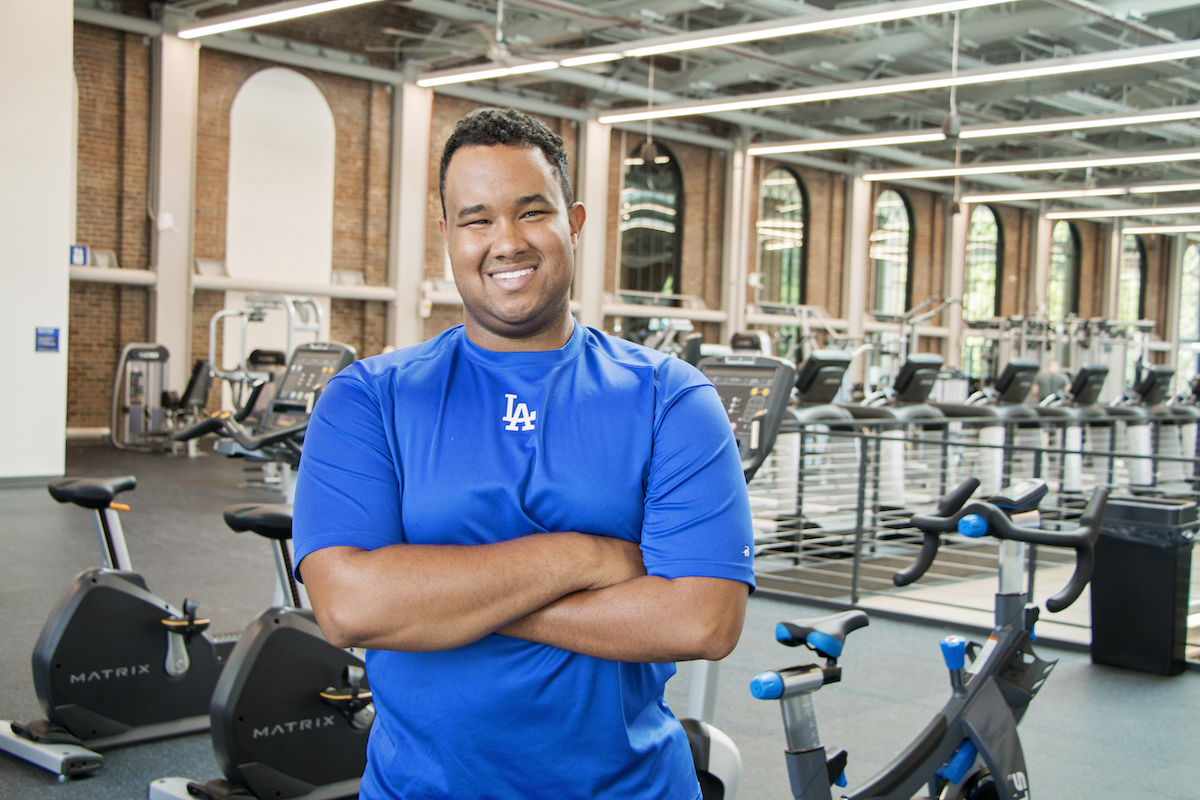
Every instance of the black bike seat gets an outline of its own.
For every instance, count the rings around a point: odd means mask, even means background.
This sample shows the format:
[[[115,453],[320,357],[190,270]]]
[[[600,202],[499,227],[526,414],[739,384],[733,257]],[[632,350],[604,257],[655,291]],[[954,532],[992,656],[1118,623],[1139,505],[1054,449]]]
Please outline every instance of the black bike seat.
[[[109,507],[116,494],[136,488],[137,478],[130,475],[110,478],[81,478],[65,477],[52,480],[48,485],[49,492],[54,499],[61,503],[71,502],[85,508],[94,509],[104,509]]]
[[[776,638],[780,643],[790,647],[806,645],[823,657],[838,658],[841,654],[846,637],[850,632],[869,625],[869,619],[863,610],[850,610],[823,617],[804,619],[778,623],[776,627]]]
[[[268,538],[280,540],[287,540],[291,538],[292,506],[284,504],[266,504],[251,503],[227,506],[224,511],[224,518],[228,526],[236,532],[250,531]]]

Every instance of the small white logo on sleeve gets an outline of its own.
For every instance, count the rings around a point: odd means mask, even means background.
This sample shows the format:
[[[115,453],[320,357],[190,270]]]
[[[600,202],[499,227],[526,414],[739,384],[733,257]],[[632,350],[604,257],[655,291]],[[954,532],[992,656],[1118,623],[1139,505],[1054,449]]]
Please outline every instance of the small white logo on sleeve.
[[[743,556],[746,557],[750,557],[751,553],[750,552],[750,548],[749,546],[745,546],[743,552]]]
[[[517,395],[513,394],[506,394],[507,402],[507,413],[501,420],[507,423],[505,430],[514,431],[518,430],[518,424],[523,425],[519,430],[527,431],[534,430],[537,413],[529,411],[525,403],[515,403],[515,410],[514,405]]]

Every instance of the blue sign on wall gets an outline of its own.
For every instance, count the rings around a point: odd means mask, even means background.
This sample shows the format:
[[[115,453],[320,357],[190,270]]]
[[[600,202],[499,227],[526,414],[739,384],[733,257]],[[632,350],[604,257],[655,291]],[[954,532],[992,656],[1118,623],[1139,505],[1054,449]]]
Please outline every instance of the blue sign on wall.
[[[70,248],[70,266],[87,266],[89,261],[89,248],[85,245],[72,245]]]
[[[59,328],[41,327],[36,327],[36,343],[35,348],[36,352],[59,352]]]

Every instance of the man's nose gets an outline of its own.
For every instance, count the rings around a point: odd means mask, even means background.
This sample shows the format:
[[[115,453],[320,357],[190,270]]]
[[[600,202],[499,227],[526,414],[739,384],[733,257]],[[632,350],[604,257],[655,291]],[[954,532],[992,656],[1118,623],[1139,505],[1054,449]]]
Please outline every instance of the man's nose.
[[[529,248],[520,224],[512,220],[502,220],[495,227],[496,235],[492,244],[493,255],[497,257],[513,258],[522,254]]]

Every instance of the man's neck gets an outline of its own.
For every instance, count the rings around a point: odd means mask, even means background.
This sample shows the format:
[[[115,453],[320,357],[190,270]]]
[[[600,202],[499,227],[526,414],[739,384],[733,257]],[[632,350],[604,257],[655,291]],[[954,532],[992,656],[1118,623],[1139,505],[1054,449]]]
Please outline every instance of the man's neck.
[[[508,336],[500,334],[474,321],[467,315],[464,319],[464,331],[471,342],[480,348],[496,352],[528,352],[556,350],[565,346],[570,340],[574,332],[575,324],[573,317],[568,312],[562,318],[532,334],[525,336]]]

